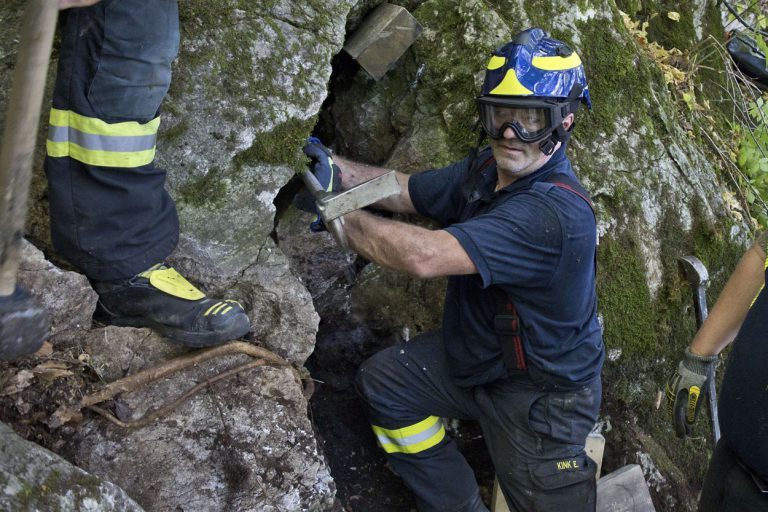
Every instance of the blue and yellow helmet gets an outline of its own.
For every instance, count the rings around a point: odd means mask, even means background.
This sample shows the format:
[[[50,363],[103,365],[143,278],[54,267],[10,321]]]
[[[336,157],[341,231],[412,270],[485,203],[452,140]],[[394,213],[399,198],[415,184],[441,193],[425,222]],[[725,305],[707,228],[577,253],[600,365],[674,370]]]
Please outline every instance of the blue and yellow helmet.
[[[591,102],[583,66],[579,56],[563,42],[551,38],[541,28],[532,28],[519,33],[513,41],[494,51],[488,63],[481,93],[477,99],[482,128],[493,139],[501,139],[506,128],[512,128],[518,138],[526,142],[542,141],[542,151],[549,154],[557,141],[567,140],[569,134],[562,126],[563,119],[571,112],[575,111],[581,100],[591,109]]]

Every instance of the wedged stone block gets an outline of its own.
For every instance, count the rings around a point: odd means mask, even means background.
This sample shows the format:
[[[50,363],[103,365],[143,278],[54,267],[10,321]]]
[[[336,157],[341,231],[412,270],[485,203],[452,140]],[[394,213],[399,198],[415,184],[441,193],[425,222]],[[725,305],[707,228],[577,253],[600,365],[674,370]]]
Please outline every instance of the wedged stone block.
[[[386,73],[418,38],[422,32],[422,28],[418,21],[403,7],[384,3],[369,14],[355,33],[351,37],[343,49],[352,57],[376,80],[381,79]]]
[[[597,512],[656,512],[641,467],[635,463],[623,467],[598,480],[597,491]]]

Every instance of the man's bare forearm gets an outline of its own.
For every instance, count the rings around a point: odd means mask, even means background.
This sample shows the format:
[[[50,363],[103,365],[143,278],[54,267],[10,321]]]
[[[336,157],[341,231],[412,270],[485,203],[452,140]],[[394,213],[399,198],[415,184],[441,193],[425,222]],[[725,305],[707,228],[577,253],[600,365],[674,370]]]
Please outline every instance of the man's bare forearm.
[[[760,243],[756,243],[743,255],[733,273],[726,284],[710,314],[694,338],[691,344],[691,352],[702,356],[718,354],[729,344],[733,341],[748,312],[750,306],[764,280],[764,264],[766,255]]]
[[[449,275],[472,274],[477,272],[476,267],[456,238],[445,230],[431,230],[410,224],[379,217],[364,211],[355,211],[345,216],[345,234],[352,249],[364,257],[381,265],[422,278],[429,278]]]
[[[338,165],[342,172],[342,188],[347,189],[386,173],[390,169],[363,164],[338,156],[334,156],[334,162]],[[411,201],[408,189],[408,183],[410,176],[404,173],[398,172],[396,174],[397,180],[400,186],[400,194],[389,197],[374,204],[375,207],[398,213],[417,213]]]

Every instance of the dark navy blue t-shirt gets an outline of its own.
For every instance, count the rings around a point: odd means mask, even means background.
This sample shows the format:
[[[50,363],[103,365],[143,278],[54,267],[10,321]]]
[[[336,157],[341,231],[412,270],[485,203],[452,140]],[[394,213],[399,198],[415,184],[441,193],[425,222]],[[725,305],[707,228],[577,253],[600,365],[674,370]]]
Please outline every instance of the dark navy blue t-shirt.
[[[553,174],[564,174],[576,180],[562,146],[542,168],[495,193],[496,167],[487,149],[477,159],[487,161],[475,186],[477,201],[468,201],[465,184],[471,167],[468,158],[445,168],[427,171],[410,176],[409,193],[418,212],[437,221],[459,241],[477,268],[479,274],[449,277],[443,320],[443,336],[452,374],[459,384],[467,387],[493,381],[506,375],[500,344],[493,322],[498,298],[489,286],[500,287],[513,301],[520,317],[527,365],[532,379],[546,385],[568,388],[581,386],[599,377],[604,356],[601,332],[597,317],[595,272],[596,228],[594,215],[588,203],[574,192],[555,185],[547,179]],[[466,207],[473,209],[468,219],[461,221]]]
[[[764,287],[751,307],[733,343],[733,347],[729,356],[718,402],[719,406],[718,417],[722,429],[723,439],[746,465],[763,480],[768,482],[768,373],[766,369],[768,362],[768,288]],[[768,282],[768,269],[766,269],[766,282]]]

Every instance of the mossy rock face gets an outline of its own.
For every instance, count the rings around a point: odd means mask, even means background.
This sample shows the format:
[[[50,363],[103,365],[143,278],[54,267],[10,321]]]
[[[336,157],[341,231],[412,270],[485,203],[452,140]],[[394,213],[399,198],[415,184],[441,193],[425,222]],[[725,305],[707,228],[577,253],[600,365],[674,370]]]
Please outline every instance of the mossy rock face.
[[[273,230],[275,210],[273,202],[279,190],[306,163],[300,149],[316,122],[315,118],[326,95],[326,86],[331,74],[330,59],[341,49],[344,39],[344,24],[353,2],[245,2],[234,0],[207,1],[197,0],[180,5],[181,47],[170,92],[165,102],[159,161],[169,169],[169,186],[178,206],[184,237],[190,243],[182,243],[181,249],[188,253],[192,251],[217,262],[216,274],[235,275],[254,262],[265,240]]]
[[[171,88],[163,105],[164,111],[158,155],[158,163],[169,170],[168,187],[175,198],[181,222],[181,242],[171,261],[209,290],[227,292],[245,303],[253,321],[253,331],[269,348],[301,364],[312,351],[318,319],[305,288],[290,272],[288,262],[271,238],[275,225],[275,200],[282,187],[307,163],[300,149],[312,130],[326,94],[331,71],[331,57],[342,49],[347,15],[354,2],[247,2],[232,0],[197,0],[180,4],[181,44]]]

